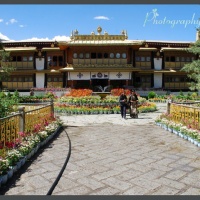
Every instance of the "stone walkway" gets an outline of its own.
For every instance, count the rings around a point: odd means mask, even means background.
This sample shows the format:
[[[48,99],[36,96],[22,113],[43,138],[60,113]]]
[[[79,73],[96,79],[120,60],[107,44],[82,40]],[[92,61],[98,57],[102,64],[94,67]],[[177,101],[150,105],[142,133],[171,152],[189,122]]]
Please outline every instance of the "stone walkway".
[[[168,132],[154,124],[154,120],[158,115],[166,110],[166,104],[158,104],[159,111],[152,113],[139,114],[139,119],[133,119],[129,118],[126,120],[121,119],[120,115],[105,115],[61,116],[66,125],[65,129],[71,138],[72,148],[71,157],[62,177],[52,195],[200,195],[200,153],[199,148],[177,136]],[[0,188],[0,194],[5,195],[45,195],[49,189],[59,172],[64,162],[68,152],[68,140],[64,131],[43,149],[15,175],[13,179],[8,182],[7,186]]]

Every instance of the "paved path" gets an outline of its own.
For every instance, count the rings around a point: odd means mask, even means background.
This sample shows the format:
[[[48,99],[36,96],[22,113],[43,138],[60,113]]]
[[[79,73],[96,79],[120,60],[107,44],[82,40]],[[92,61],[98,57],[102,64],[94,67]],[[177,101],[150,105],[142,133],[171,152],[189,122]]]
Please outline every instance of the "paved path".
[[[168,132],[154,124],[154,120],[158,115],[166,110],[166,104],[158,104],[159,111],[152,113],[140,114],[138,119],[132,119],[122,120],[119,115],[94,115],[72,116],[62,116],[61,118],[65,121],[66,129],[71,139],[72,145],[72,154],[66,169],[56,188],[52,195],[176,195],[200,195],[200,153],[199,148],[177,136]],[[63,164],[68,151],[68,142],[64,131],[58,137],[28,163],[23,168],[6,187],[2,188],[0,194],[11,195],[25,195],[41,194],[45,196]]]

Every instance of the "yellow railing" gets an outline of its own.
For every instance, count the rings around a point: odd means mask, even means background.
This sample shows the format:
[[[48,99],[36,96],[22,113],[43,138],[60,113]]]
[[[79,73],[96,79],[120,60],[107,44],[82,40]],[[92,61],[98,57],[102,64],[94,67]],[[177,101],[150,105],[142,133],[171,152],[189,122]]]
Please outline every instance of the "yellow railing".
[[[25,132],[29,132],[33,131],[35,125],[39,124],[43,126],[45,122],[45,120],[48,121],[49,121],[49,120],[51,116],[51,105],[47,105],[49,106],[45,106],[41,108],[40,108],[30,111],[26,112],[25,115]]]
[[[14,142],[20,137],[19,132],[32,132],[36,124],[40,124],[42,127],[46,121],[48,122],[50,121],[53,114],[54,109],[53,108],[53,103],[50,103],[45,105],[29,106],[31,105],[24,106],[19,109],[19,113],[18,113],[14,115],[3,118],[0,118],[0,156],[4,155],[6,149],[5,147],[9,145],[9,143]]]
[[[0,137],[1,155],[4,155],[5,151],[5,146],[8,146],[10,142],[16,141],[17,138],[19,138],[19,133],[18,135],[20,128],[20,114],[16,114],[16,115],[11,116],[0,119]]]
[[[200,109],[199,107],[195,107],[190,105],[184,105],[172,103],[170,105],[170,119],[175,122],[177,123],[181,123],[181,122],[189,124],[192,124],[196,129],[200,129]]]

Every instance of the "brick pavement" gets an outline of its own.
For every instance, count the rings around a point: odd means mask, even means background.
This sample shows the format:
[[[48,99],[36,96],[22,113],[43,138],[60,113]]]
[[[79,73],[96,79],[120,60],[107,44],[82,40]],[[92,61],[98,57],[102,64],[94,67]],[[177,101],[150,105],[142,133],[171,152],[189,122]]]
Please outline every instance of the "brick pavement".
[[[177,136],[153,124],[157,115],[165,111],[167,105],[159,104],[160,110],[155,113],[140,114],[138,119],[132,119],[122,120],[119,115],[62,116],[72,143],[72,150],[71,157],[62,177],[52,195],[200,195],[200,169],[199,148]],[[63,164],[68,151],[68,143],[66,135],[63,131],[58,137],[53,140],[50,144],[21,169],[17,175],[3,188],[0,189],[2,195],[45,195],[59,172]]]

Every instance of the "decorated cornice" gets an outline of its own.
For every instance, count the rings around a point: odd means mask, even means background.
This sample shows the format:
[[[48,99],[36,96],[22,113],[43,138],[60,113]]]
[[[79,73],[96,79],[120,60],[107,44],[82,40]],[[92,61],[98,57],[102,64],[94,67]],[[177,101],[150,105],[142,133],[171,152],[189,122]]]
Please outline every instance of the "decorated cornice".
[[[70,38],[73,41],[81,40],[82,41],[104,40],[119,40],[123,41],[127,39],[128,39],[127,31],[123,30],[122,31],[120,35],[109,35],[108,32],[104,31],[103,35],[102,33],[102,29],[99,25],[99,27],[97,27],[97,32],[98,32],[96,35],[94,31],[92,31],[90,35],[86,34],[88,35],[80,35],[77,29],[74,31],[72,31]]]
[[[74,69],[79,68],[128,68],[132,67],[132,64],[108,64],[110,65],[106,64],[73,64],[72,66]]]

